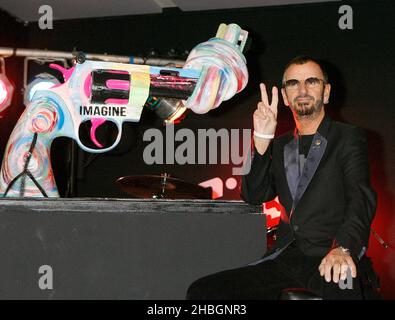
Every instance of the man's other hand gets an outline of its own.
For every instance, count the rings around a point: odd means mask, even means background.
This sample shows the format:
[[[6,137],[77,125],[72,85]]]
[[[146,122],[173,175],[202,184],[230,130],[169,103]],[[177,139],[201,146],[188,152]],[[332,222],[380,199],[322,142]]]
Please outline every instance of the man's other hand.
[[[352,277],[355,278],[357,274],[355,265],[352,258],[348,252],[344,252],[341,248],[335,248],[330,251],[322,260],[319,266],[320,275],[325,277],[325,280],[328,282],[332,281],[338,283],[340,279],[344,281],[347,277],[347,271],[350,267]]]

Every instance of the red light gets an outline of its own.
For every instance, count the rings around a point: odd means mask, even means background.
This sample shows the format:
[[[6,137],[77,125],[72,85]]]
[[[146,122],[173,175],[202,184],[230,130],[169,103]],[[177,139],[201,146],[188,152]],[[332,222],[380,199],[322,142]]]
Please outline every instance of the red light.
[[[11,103],[14,88],[13,86],[5,75],[6,74],[0,73],[0,113],[4,111]]]
[[[3,104],[6,99],[8,94],[5,84],[4,85],[3,81],[0,81],[0,104]]]

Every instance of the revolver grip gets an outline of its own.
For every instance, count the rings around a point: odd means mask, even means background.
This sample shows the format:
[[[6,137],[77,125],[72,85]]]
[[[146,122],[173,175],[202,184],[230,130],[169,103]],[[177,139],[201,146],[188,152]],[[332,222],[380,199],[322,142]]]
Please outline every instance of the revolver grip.
[[[42,97],[33,100],[22,114],[12,132],[7,144],[2,164],[0,175],[0,197],[21,197],[25,196],[30,197],[59,197],[50,160],[50,151],[52,140],[58,136],[59,127],[63,121],[63,115],[58,114],[60,109],[55,101],[49,98]]]

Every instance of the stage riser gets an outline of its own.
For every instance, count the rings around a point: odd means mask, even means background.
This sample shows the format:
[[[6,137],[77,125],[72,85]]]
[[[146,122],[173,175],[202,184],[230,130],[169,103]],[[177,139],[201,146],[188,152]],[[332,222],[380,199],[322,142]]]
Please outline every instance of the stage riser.
[[[6,200],[0,199],[0,299],[183,299],[188,286],[193,280],[210,273],[243,265],[258,259],[265,251],[265,217],[257,213],[258,209],[239,202],[144,200],[61,200]],[[39,280],[43,275],[38,272],[41,265],[50,265],[53,271],[53,289],[40,289]]]

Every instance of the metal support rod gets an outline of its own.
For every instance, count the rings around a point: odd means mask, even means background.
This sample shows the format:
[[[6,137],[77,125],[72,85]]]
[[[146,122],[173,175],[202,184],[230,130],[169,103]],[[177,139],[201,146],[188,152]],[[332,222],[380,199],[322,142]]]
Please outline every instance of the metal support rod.
[[[378,234],[379,233],[375,232],[371,227],[371,231],[378,242],[386,249],[390,248],[390,245],[383,240]]]
[[[153,58],[148,58],[129,56],[123,56],[102,54],[86,53],[86,59],[108,61],[122,63],[147,64],[157,66],[163,66],[171,64],[178,66],[183,66],[185,62],[184,60],[175,59]],[[0,47],[0,56],[5,57],[17,56],[18,57],[26,57],[49,58],[59,58],[72,59],[76,56],[72,52],[56,51],[33,49],[14,48],[6,47]]]

